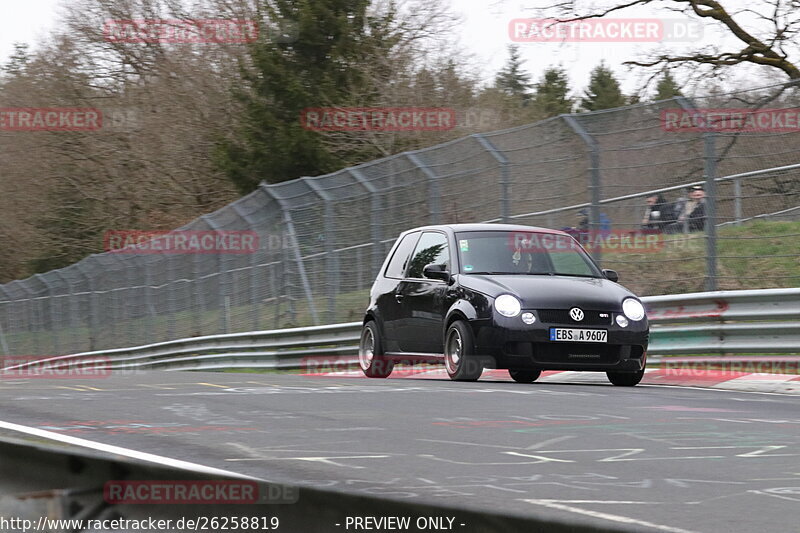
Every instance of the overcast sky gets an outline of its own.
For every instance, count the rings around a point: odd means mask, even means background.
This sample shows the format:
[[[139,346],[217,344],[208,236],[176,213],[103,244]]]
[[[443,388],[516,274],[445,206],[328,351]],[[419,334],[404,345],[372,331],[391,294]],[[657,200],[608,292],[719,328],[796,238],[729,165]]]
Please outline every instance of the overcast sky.
[[[566,43],[544,42],[519,44],[525,67],[537,80],[544,68],[560,64],[568,70],[573,88],[580,89],[586,86],[590,71],[603,59],[613,68],[623,83],[623,88],[627,93],[635,90],[643,80],[642,70],[632,72],[620,65],[623,61],[643,57],[647,53],[668,47],[673,51],[697,48],[698,41],[665,43]],[[551,0],[442,0],[450,2],[455,13],[462,15],[463,19],[458,29],[465,51],[473,55],[485,81],[490,81],[507,59],[507,47],[511,42],[508,27],[511,19],[537,16],[536,7],[551,4]],[[16,0],[4,2],[3,15],[0,19],[0,57],[4,63],[13,50],[13,43],[19,41],[35,43],[57,24],[60,0]],[[615,17],[629,17],[677,19],[681,16],[647,7],[625,11]],[[721,42],[726,35],[712,25],[701,26],[702,37],[699,44]],[[762,85],[768,81],[750,79],[748,85]],[[746,0],[729,0],[738,3]]]

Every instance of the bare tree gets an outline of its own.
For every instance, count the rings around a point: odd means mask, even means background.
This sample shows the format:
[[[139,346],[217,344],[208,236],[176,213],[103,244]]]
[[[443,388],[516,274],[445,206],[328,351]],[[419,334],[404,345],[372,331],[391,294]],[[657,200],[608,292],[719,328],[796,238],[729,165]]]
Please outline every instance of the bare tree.
[[[732,39],[722,39],[726,43],[700,47],[687,53],[660,52],[646,59],[627,61],[628,65],[657,69],[654,76],[658,75],[664,68],[691,67],[698,78],[721,74],[735,66],[752,65],[776,73],[781,73],[789,80],[800,80],[800,52],[796,46],[800,25],[800,3],[796,0],[757,0],[739,3],[729,0],[616,0],[605,2],[601,8],[596,3],[579,0],[566,0],[541,11],[545,14],[556,17],[562,21],[574,21],[605,17],[643,6],[648,6],[662,10],[666,13],[679,13],[720,29]]]

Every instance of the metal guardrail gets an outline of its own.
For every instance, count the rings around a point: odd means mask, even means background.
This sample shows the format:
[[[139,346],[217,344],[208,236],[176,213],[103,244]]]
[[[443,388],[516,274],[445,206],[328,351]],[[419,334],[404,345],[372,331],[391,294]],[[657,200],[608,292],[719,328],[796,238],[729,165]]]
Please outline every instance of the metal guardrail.
[[[662,356],[689,354],[800,354],[800,288],[739,291],[723,291],[647,297],[643,298],[651,325],[651,337],[648,352],[650,362],[657,363]],[[89,366],[114,371],[147,369],[184,370],[216,370],[248,368],[292,369],[355,364],[361,322],[352,322],[332,325],[196,337],[129,348],[90,352],[47,358],[5,367],[6,372],[35,365],[45,365],[49,368]]]

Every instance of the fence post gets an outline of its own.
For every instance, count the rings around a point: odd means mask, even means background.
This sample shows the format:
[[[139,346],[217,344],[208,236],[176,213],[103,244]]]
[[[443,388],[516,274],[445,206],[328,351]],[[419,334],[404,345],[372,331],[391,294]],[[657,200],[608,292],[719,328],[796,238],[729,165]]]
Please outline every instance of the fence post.
[[[716,214],[717,192],[716,175],[717,171],[716,158],[716,135],[712,132],[708,131],[703,134],[704,142],[704,166],[706,197],[706,220],[705,224],[707,261],[706,262],[706,291],[717,291],[717,218]]]
[[[228,294],[228,287],[226,257],[218,249],[215,254],[217,259],[219,280],[218,285],[218,299],[219,327],[218,331],[222,333],[229,333],[230,327],[227,302]],[[204,215],[200,217],[204,223],[210,227],[212,231],[216,232],[221,231],[220,226],[208,215]]]
[[[429,209],[431,217],[431,224],[440,224],[441,220],[441,194],[437,175],[430,167],[427,163],[423,162],[419,156],[417,151],[405,153],[406,157],[417,167],[421,170],[426,177],[428,183],[429,205]]]
[[[717,220],[716,211],[717,197],[716,176],[717,172],[716,151],[716,135],[711,129],[706,129],[702,135],[704,146],[704,175],[706,196],[705,213],[706,259],[706,274],[705,291],[717,291],[717,235],[716,226]],[[695,113],[697,109],[693,102],[685,97],[679,96],[674,98],[683,109],[691,114]],[[697,118],[701,124],[705,120],[701,114]],[[736,200],[740,202],[740,189],[736,195]],[[737,222],[740,218],[740,214],[736,214]],[[689,223],[687,218],[685,224]]]
[[[377,189],[358,168],[348,168],[350,173],[371,196],[371,236],[372,242],[371,263],[372,267],[370,273],[373,280],[379,271],[384,259],[382,253],[380,244],[383,239],[382,232],[382,228],[379,222],[379,218],[384,215],[382,207],[381,195]]]
[[[78,324],[80,320],[80,306],[73,290],[73,285],[70,279],[62,273],[63,269],[53,271],[65,284],[69,295],[67,300],[70,308],[68,313],[69,317],[67,330],[72,330],[72,344],[66,343],[72,347],[65,350],[65,353],[81,352],[79,333],[80,327],[74,324]]]
[[[83,269],[82,261],[75,264],[77,271],[81,273],[86,281],[87,285],[88,304],[89,310],[89,316],[87,321],[87,325],[89,345],[89,351],[94,351],[98,349],[96,341],[97,319],[97,307],[95,299],[94,283],[93,278],[88,275]]]
[[[589,149],[590,165],[590,175],[589,179],[590,201],[589,226],[592,231],[596,233],[601,229],[600,212],[600,202],[602,198],[602,179],[600,167],[600,149],[597,142],[594,138],[573,115],[563,114],[561,116],[566,123],[581,139]],[[600,265],[602,264],[602,252],[600,247],[594,247],[592,251],[592,255],[596,262]]]
[[[0,347],[3,351],[3,355],[11,355],[10,353],[9,346],[2,327],[2,319],[0,316]],[[10,305],[12,301],[7,291],[0,284],[0,290],[3,293],[5,302],[6,302]],[[4,310],[5,316],[8,316],[8,312]]]
[[[249,282],[249,298],[252,309],[251,315],[252,317],[252,326],[253,330],[259,330],[261,308],[258,302],[257,261],[259,252],[263,247],[265,243],[262,242],[261,236],[259,233],[258,244],[258,248],[250,254],[250,264],[249,266],[250,274],[248,278]],[[236,201],[229,205],[236,213],[247,225],[249,231],[255,231],[256,224],[254,224],[248,213],[243,213]],[[269,240],[269,236],[267,236],[267,240],[266,247],[270,245]]]
[[[308,186],[322,201],[324,205],[324,239],[326,271],[326,289],[328,301],[328,319],[330,323],[335,323],[336,319],[336,300],[337,292],[340,286],[340,270],[338,262],[338,257],[335,251],[335,237],[336,233],[335,216],[333,205],[334,200],[331,195],[318,184],[313,178],[303,177],[302,179]]]
[[[285,200],[279,197],[273,192],[268,184],[262,182],[259,187],[267,194],[276,201],[282,210],[283,220],[292,243],[296,263],[301,281],[308,304],[310,314],[314,325],[319,325],[319,320],[317,312],[302,256],[294,227],[294,225],[290,210],[286,204]]]
[[[743,218],[742,205],[742,187],[741,180],[742,179],[738,178],[733,181],[734,195],[734,213],[735,221],[736,225],[740,225]]]
[[[500,209],[501,215],[501,221],[504,223],[509,223],[511,214],[510,198],[511,192],[510,171],[509,167],[510,163],[504,154],[492,143],[481,134],[473,134],[472,136],[497,160],[500,165],[501,175],[500,183],[501,187]]]
[[[53,288],[43,275],[39,274],[35,274],[34,277],[40,281],[46,288],[48,292],[47,302],[49,311],[51,327],[51,332],[53,347],[52,355],[56,355],[60,354],[60,347],[59,338],[56,326],[56,315],[53,300]]]

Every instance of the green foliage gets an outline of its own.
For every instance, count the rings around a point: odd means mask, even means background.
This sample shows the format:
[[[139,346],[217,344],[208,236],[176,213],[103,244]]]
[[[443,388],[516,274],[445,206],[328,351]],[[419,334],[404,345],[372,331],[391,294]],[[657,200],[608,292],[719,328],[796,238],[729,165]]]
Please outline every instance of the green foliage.
[[[420,251],[413,257],[410,263],[408,276],[412,278],[422,278],[424,267],[434,262],[444,249],[444,244],[437,244]]]
[[[535,86],[536,91],[533,100],[534,105],[542,114],[544,118],[565,114],[572,112],[574,101],[569,96],[570,89],[568,76],[566,70],[560,67],[554,67],[546,69],[541,79]]]
[[[523,104],[527,104],[531,98],[530,90],[532,86],[529,74],[523,71],[522,66],[523,62],[520,57],[519,50],[517,46],[512,45],[508,47],[509,57],[506,64],[503,68],[497,75],[495,81],[495,87],[507,95],[517,100]]]
[[[392,9],[380,18],[367,16],[368,0],[279,0],[268,10],[270,20],[296,20],[297,39],[273,42],[263,39],[252,45],[250,52],[252,67],[243,70],[243,78],[249,89],[238,89],[237,94],[244,108],[241,126],[231,139],[221,140],[216,151],[215,161],[241,193],[247,193],[255,189],[260,181],[279,182],[307,175],[311,176],[329,172],[346,165],[326,148],[322,134],[302,128],[300,119],[303,109],[340,105],[352,92],[369,95],[369,80],[364,74],[365,67],[378,55],[394,45],[389,27],[396,14]]]
[[[620,85],[612,70],[606,66],[602,61],[591,73],[589,87],[585,92],[585,96],[581,102],[581,107],[587,111],[594,111],[619,107],[626,105],[627,103],[626,99],[620,88]]]
[[[655,99],[658,100],[664,100],[683,95],[678,84],[669,71],[665,71],[663,76],[659,81],[656,87],[657,93]]]

